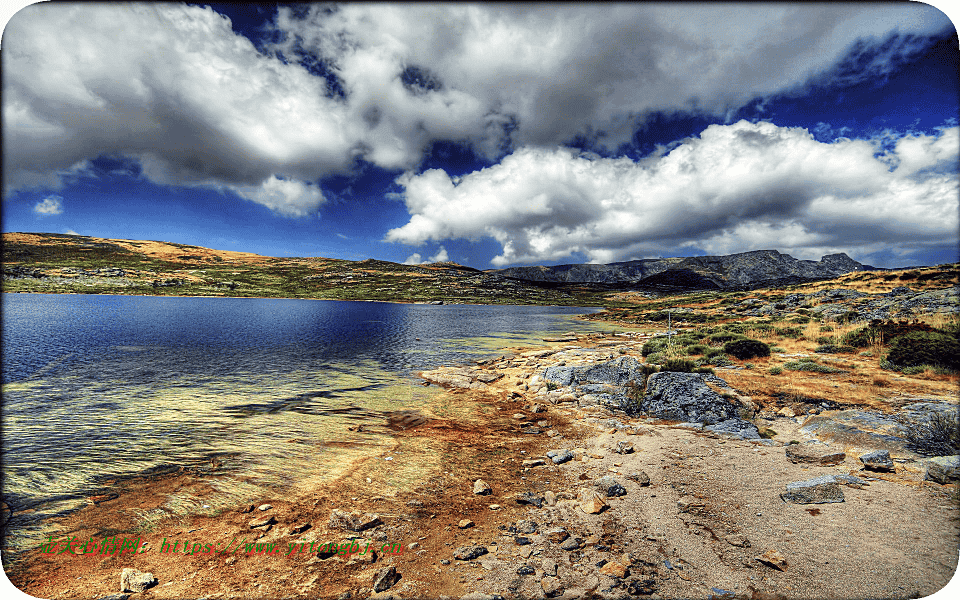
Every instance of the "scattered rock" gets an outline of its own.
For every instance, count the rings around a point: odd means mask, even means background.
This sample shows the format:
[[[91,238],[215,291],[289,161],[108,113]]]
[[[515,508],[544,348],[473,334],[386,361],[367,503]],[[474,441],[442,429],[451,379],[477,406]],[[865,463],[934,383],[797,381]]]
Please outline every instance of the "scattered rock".
[[[557,577],[557,570],[558,566],[555,560],[549,558],[542,561],[541,566],[545,576],[552,577]]]
[[[555,464],[561,464],[571,460],[574,458],[574,454],[566,449],[561,449],[559,450],[551,450],[546,453],[547,457],[551,459]]]
[[[516,572],[517,574],[522,576],[525,575],[530,575],[535,573],[535,569],[530,566],[525,564],[519,567]]]
[[[627,479],[634,481],[643,487],[650,486],[650,481],[649,477],[643,470],[638,472],[633,472],[626,475]]]
[[[788,460],[793,463],[798,464],[804,463],[825,466],[836,465],[842,463],[846,457],[845,453],[842,451],[835,450],[826,445],[819,442],[811,442],[802,444],[791,444],[786,447],[785,454]]]
[[[924,462],[926,466],[925,479],[933,481],[942,484],[946,484],[960,480],[960,455],[952,455],[950,456],[939,456],[926,459]]]
[[[630,442],[624,441],[618,441],[617,446],[614,451],[620,454],[630,454],[634,452],[634,446]]]
[[[546,530],[542,534],[550,541],[554,543],[560,543],[569,537],[569,533],[565,529],[561,527],[557,527]]]
[[[756,560],[780,571],[784,571],[787,569],[788,565],[784,556],[778,551],[770,549],[768,550],[762,555],[755,557]]]
[[[459,521],[458,526],[461,529],[465,529],[471,527],[472,527],[476,524],[471,520],[467,519],[462,519],[464,520]]]
[[[537,508],[541,508],[545,499],[530,492],[523,492],[515,495],[515,501],[519,504],[528,504],[536,506]]]
[[[258,518],[252,520],[247,524],[252,529],[256,528],[267,527],[277,522],[273,516],[268,516],[264,517]]]
[[[401,576],[392,565],[379,570],[375,575],[373,581],[373,592],[381,592],[387,590],[399,581]]]
[[[258,510],[262,511],[266,511],[271,509],[274,507],[270,504],[263,504],[258,507]]]
[[[132,568],[124,568],[121,573],[120,582],[120,592],[129,592],[140,593],[157,584],[157,580],[151,572],[144,573]]]
[[[546,464],[545,460],[541,458],[537,458],[533,459],[526,459],[522,461],[522,467],[531,467],[542,466]]]
[[[529,534],[534,533],[538,530],[538,525],[535,521],[529,520],[521,520],[516,523],[515,528],[518,533],[524,533]]]
[[[473,493],[479,495],[488,495],[492,493],[492,488],[486,482],[481,479],[479,479],[474,482],[473,487]]]
[[[597,483],[598,489],[604,493],[608,497],[617,497],[626,495],[627,491],[613,476],[603,476]]]
[[[556,494],[552,491],[547,490],[544,494],[544,500],[547,506],[556,506]]]
[[[880,471],[891,472],[896,471],[888,450],[877,450],[859,456],[860,461],[863,463],[865,469],[876,471]]]
[[[289,534],[292,535],[298,534],[311,528],[311,523],[307,522],[304,522],[299,524],[295,525],[290,529]]]
[[[686,495],[681,497],[677,502],[678,511],[682,513],[689,513],[705,507],[705,503],[702,501],[690,495]]]
[[[560,583],[557,578],[551,577],[541,579],[541,587],[545,596],[550,597],[554,597],[560,595],[563,591]]]
[[[600,573],[619,578],[625,577],[627,573],[627,567],[619,562],[617,561],[610,561],[603,565],[600,570]]]
[[[584,488],[580,490],[579,499],[579,506],[582,511],[588,514],[597,514],[610,506],[605,501],[594,489]]]
[[[488,553],[487,547],[476,546],[466,546],[458,548],[454,553],[453,557],[458,560],[472,560]]]
[[[378,514],[365,513],[362,516],[357,513],[347,513],[338,509],[332,509],[328,525],[332,528],[359,532],[383,524]]]
[[[580,549],[582,545],[582,541],[578,538],[573,537],[569,537],[560,544],[560,548],[567,551],[571,551]]]
[[[805,504],[836,503],[845,501],[843,492],[833,475],[826,475],[808,480],[788,483],[785,492],[779,495],[783,501],[799,504]]]

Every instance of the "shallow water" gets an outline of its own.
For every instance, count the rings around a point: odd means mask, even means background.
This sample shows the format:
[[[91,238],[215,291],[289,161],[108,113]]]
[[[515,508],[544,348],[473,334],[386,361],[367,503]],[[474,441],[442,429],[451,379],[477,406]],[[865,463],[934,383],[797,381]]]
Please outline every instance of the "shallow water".
[[[46,519],[82,505],[86,496],[102,488],[104,480],[170,466],[203,466],[215,458],[229,476],[218,478],[221,497],[206,504],[184,497],[166,513],[213,511],[277,485],[307,487],[332,476],[359,455],[379,454],[392,445],[389,435],[352,434],[346,426],[362,422],[383,422],[384,412],[413,408],[436,414],[457,409],[437,404],[435,389],[420,386],[412,373],[444,364],[460,364],[504,346],[538,342],[542,336],[597,327],[571,317],[594,309],[517,306],[416,305],[303,300],[3,294],[3,499],[14,512],[4,545],[15,550],[43,537]]]

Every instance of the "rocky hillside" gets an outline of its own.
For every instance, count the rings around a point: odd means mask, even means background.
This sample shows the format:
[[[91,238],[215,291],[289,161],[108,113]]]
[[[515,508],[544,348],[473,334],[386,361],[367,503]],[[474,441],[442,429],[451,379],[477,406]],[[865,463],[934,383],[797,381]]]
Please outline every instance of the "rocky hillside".
[[[657,290],[702,289],[733,290],[794,284],[806,281],[832,278],[852,272],[879,269],[855,261],[843,253],[824,256],[820,261],[800,260],[774,250],[759,250],[729,255],[635,260],[602,265],[576,264],[552,266],[513,267],[497,271],[501,276],[524,281],[567,283],[589,283]]]

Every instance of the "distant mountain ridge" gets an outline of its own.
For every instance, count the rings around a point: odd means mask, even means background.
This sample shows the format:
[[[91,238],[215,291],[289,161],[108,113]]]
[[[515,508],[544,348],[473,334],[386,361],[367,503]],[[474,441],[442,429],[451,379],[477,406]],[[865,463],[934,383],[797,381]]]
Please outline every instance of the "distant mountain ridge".
[[[833,278],[850,272],[882,269],[857,262],[844,253],[823,256],[820,261],[800,260],[774,250],[758,250],[728,255],[646,259],[606,264],[571,264],[551,266],[512,267],[493,271],[502,276],[523,281],[546,283],[583,283],[655,289],[744,289],[773,285],[785,285],[813,280]]]

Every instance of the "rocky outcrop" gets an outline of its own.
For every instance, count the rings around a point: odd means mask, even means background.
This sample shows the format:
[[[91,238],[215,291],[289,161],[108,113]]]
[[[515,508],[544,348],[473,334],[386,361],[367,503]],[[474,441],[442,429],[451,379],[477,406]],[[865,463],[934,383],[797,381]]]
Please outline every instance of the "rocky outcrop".
[[[652,416],[683,422],[699,423],[712,426],[715,432],[731,433],[740,437],[759,438],[759,433],[755,425],[741,418],[741,413],[746,407],[738,400],[739,396],[720,377],[698,373],[661,372],[650,375],[646,387],[646,392],[640,404],[642,411]],[[718,392],[715,387],[721,388],[724,392]],[[708,381],[716,387],[707,386]]]

